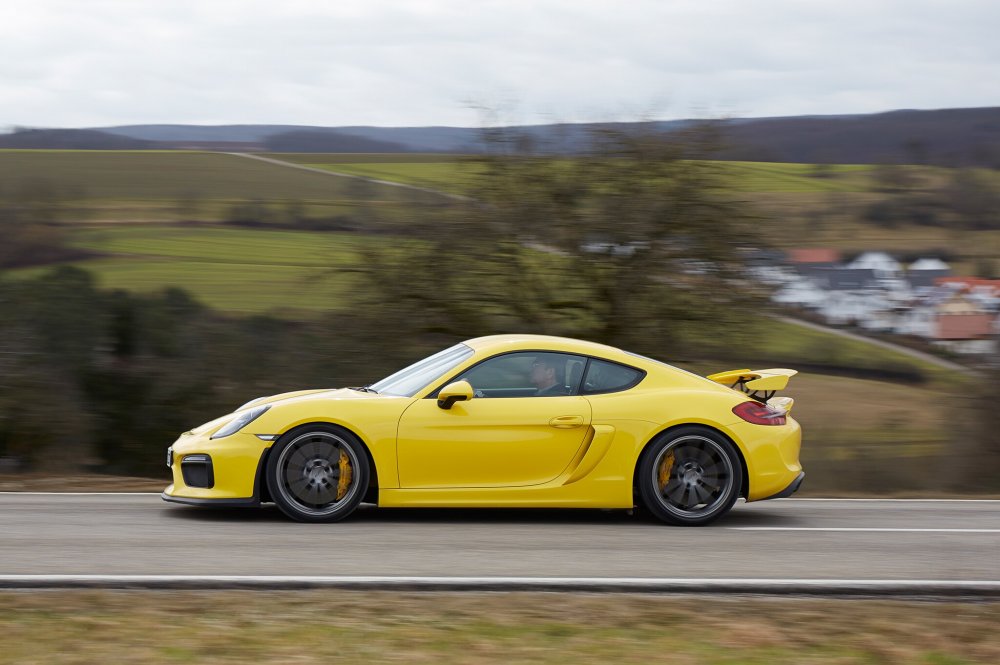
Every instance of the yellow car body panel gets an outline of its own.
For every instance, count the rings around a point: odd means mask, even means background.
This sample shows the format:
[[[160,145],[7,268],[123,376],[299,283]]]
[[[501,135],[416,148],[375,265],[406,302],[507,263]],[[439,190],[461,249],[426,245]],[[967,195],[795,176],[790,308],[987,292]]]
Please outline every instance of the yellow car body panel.
[[[503,335],[468,340],[470,355],[409,396],[380,395],[355,389],[301,391],[252,400],[238,412],[269,405],[266,411],[232,436],[210,438],[238,414],[228,415],[181,435],[172,446],[173,483],[164,491],[164,499],[192,503],[259,504],[264,488],[264,464],[268,448],[285,434],[304,425],[323,423],[346,428],[362,442],[370,457],[379,505],[402,507],[438,506],[631,508],[635,503],[634,478],[642,450],[661,433],[683,425],[700,425],[717,430],[736,445],[745,468],[746,483],[741,492],[751,501],[767,498],[796,487],[802,471],[798,456],[802,431],[790,416],[783,425],[755,425],[737,416],[732,408],[750,399],[743,393],[680,369],[607,346],[572,339],[532,335]],[[544,397],[475,397],[442,409],[436,400],[436,392],[485,359],[517,351],[561,352],[619,363],[646,373],[635,386],[615,392]],[[212,487],[192,487],[185,483],[182,466],[185,456],[210,454],[215,477]]]
[[[591,409],[587,399],[579,396],[559,396],[547,398],[475,399],[455,404],[450,410],[441,410],[434,399],[415,400],[400,419],[397,446],[400,488],[404,488],[493,487],[518,487],[540,485],[552,480],[565,470],[583,445],[590,429]],[[565,424],[553,423],[557,418],[565,418]]]

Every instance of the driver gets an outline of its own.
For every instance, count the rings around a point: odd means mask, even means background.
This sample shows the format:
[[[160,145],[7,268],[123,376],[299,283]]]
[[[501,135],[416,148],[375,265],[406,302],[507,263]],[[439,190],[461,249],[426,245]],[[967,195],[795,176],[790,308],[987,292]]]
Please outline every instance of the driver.
[[[536,396],[553,396],[569,394],[564,385],[562,368],[555,358],[547,354],[542,354],[535,357],[531,367],[530,379],[536,388]]]

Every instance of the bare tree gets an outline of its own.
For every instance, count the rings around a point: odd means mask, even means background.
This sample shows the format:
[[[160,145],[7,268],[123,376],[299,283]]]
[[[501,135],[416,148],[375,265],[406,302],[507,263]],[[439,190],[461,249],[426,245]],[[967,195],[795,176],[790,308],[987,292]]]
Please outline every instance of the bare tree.
[[[712,163],[699,159],[714,148],[714,134],[703,128],[683,134],[607,131],[595,135],[588,151],[570,156],[551,155],[522,136],[495,130],[487,139],[492,151],[480,161],[477,180],[469,201],[454,202],[407,222],[408,241],[368,249],[362,292],[365,307],[378,307],[401,328],[456,336],[505,331],[527,331],[572,335],[651,352],[669,346],[675,354],[686,340],[716,340],[723,329],[733,330],[759,304],[758,295],[741,274],[743,249],[760,244],[746,207],[725,195]]]

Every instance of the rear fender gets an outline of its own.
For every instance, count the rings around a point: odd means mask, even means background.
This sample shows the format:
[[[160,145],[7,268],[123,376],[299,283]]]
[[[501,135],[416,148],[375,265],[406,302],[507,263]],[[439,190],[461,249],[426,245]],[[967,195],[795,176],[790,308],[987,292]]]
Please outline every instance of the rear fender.
[[[743,448],[736,438],[726,428],[715,423],[692,420],[670,425],[658,431],[645,442],[636,458],[633,470],[632,484],[634,496],[638,497],[638,470],[648,449],[653,442],[665,436],[669,436],[671,432],[680,428],[694,426],[711,430],[727,439],[733,445],[741,464],[741,485],[740,496],[747,498],[749,490],[749,471],[747,457]]]

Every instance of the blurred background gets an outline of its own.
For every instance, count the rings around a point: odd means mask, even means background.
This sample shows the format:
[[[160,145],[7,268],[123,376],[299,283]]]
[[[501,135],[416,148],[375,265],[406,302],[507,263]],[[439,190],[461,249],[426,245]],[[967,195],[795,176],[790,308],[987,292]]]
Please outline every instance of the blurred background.
[[[258,396],[302,388],[364,385],[455,341],[491,333],[530,332],[572,336],[616,345],[704,374],[731,368],[786,366],[802,371],[789,390],[805,432],[806,493],[932,493],[1000,491],[1000,438],[994,399],[1000,283],[1000,98],[989,67],[997,60],[992,5],[972,2],[950,9],[885,2],[866,7],[865,30],[855,31],[851,3],[691,5],[687,3],[506,3],[464,13],[453,3],[286,3],[177,2],[168,8],[105,1],[88,8],[55,0],[4,6],[0,153],[0,475],[107,473],[166,479],[162,452],[180,433]]]
[[[6,473],[102,473],[163,477],[162,451],[180,433],[258,396],[303,388],[369,384],[409,362],[462,339],[501,332],[536,332],[584,338],[627,348],[703,374],[739,367],[789,366],[802,372],[789,390],[806,433],[803,457],[815,492],[995,491],[1000,458],[992,395],[1000,285],[1000,109],[892,113],[848,118],[670,123],[644,122],[462,131],[462,148],[424,136],[420,153],[403,144],[327,130],[261,132],[259,141],[230,141],[223,149],[188,139],[193,130],[173,127],[174,139],[146,139],[155,129],[21,130],[0,137],[0,219],[0,469]],[[808,126],[808,143],[788,138]],[[966,150],[940,137],[962,135]],[[815,160],[823,153],[838,153],[837,162]]]

